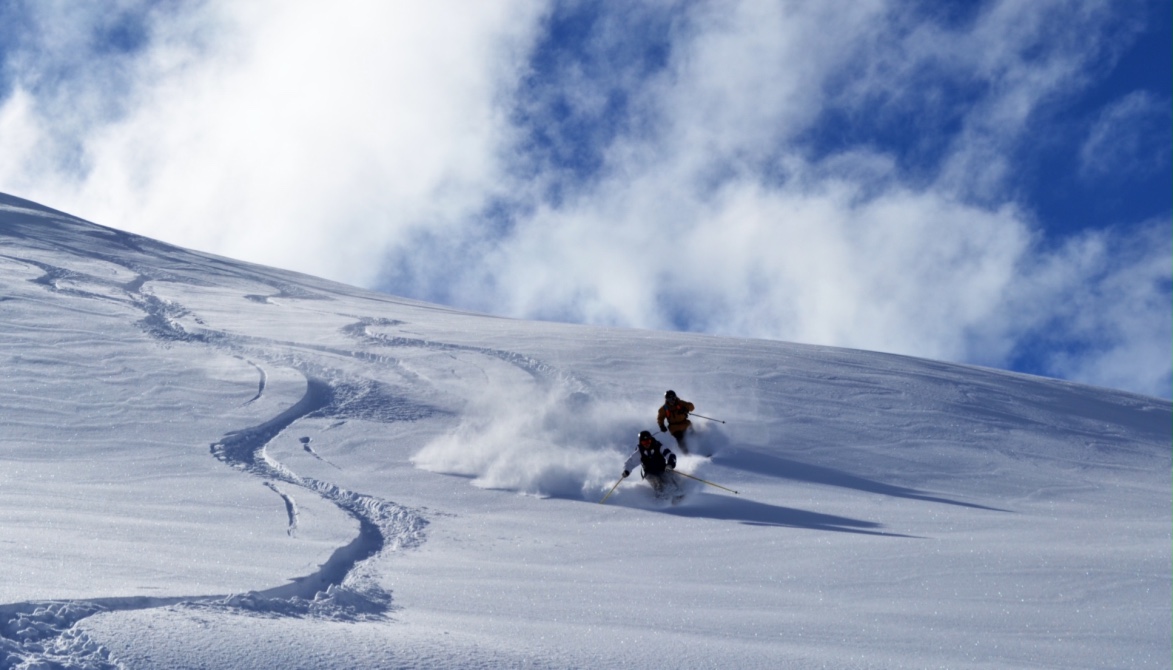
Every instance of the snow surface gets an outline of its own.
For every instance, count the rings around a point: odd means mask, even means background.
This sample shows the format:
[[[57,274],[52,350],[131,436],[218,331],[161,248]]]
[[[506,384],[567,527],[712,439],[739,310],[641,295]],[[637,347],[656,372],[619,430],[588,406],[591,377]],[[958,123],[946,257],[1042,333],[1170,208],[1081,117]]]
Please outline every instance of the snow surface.
[[[868,352],[772,342],[519,321],[461,312],[181,249],[86,222],[10,196],[0,196],[0,405],[0,556],[0,668],[608,668],[1169,668],[1171,656],[1171,404],[1165,400],[992,370]],[[669,387],[697,406],[696,435],[680,470],[740,493],[688,480],[689,496],[678,506],[659,501],[635,475],[599,505]]]

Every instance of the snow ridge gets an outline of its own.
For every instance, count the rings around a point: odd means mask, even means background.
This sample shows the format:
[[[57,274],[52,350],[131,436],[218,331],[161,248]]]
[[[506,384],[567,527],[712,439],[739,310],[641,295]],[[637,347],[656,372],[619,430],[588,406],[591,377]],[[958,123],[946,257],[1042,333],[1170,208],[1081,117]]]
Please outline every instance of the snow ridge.
[[[90,638],[85,632],[74,626],[80,620],[108,609],[93,602],[49,602],[0,606],[0,670],[31,668],[68,668],[80,670],[114,670],[122,668],[107,649]]]

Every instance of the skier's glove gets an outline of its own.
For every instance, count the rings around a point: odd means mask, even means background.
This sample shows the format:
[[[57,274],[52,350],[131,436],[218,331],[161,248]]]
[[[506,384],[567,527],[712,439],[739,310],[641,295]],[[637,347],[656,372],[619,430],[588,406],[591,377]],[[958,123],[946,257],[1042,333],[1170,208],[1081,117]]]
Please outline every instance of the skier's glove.
[[[669,469],[676,469],[676,460],[675,453],[669,456],[667,463]]]
[[[630,475],[630,471],[626,470],[624,470],[621,478],[626,478]]]

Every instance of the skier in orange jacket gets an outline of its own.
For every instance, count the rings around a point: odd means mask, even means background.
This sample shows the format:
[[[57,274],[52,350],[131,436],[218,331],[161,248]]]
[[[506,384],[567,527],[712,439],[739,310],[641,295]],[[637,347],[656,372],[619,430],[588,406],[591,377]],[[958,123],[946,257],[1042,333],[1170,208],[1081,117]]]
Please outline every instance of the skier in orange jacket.
[[[678,398],[673,390],[668,390],[665,395],[665,403],[658,409],[657,424],[662,432],[669,432],[676,440],[680,451],[685,454],[689,453],[686,443],[685,433],[692,426],[688,416],[695,408],[694,404]]]

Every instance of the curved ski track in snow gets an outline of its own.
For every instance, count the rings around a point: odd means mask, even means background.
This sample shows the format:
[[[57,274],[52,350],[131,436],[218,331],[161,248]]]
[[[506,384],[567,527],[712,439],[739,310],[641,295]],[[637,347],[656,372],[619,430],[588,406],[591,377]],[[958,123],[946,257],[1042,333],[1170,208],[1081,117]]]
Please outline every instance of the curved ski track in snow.
[[[245,594],[155,598],[136,597],[14,603],[0,606],[0,670],[17,667],[121,668],[105,647],[91,639],[77,624],[98,612],[173,607],[229,607],[289,616],[315,616],[344,621],[383,616],[391,607],[391,596],[378,585],[370,562],[384,552],[421,545],[428,521],[417,511],[323,481],[296,474],[266,454],[266,446],[297,420],[310,416],[359,417],[380,421],[409,421],[441,413],[440,409],[400,402],[375,380],[351,378],[301,357],[299,365],[283,360],[270,363],[295,369],[306,378],[306,391],[301,400],[264,423],[226,434],[210,446],[211,455],[228,465],[257,477],[282,500],[288,519],[287,534],[295,535],[298,524],[297,500],[282,484],[302,488],[330,502],[359,522],[359,534],[353,541],[337,550],[317,571],[281,586]],[[266,353],[249,345],[263,343],[259,339],[206,329],[191,332],[179,322],[188,317],[202,327],[206,324],[182,305],[143,290],[148,281],[162,281],[200,285],[206,283],[187,275],[129,265],[118,256],[59,245],[66,250],[103,260],[133,273],[133,280],[120,282],[26,258],[4,257],[39,268],[44,274],[30,281],[50,290],[82,298],[113,301],[139,309],[144,315],[137,325],[158,340],[204,345],[223,350],[257,369],[259,376],[257,393],[243,405],[255,403],[266,392],[268,375],[263,363]],[[518,367],[541,384],[559,380],[585,391],[587,385],[534,358],[507,351],[371,333],[368,327],[400,324],[386,320],[362,317],[342,331],[364,345],[382,348],[424,348],[488,356]],[[396,361],[368,352],[264,340],[266,344],[396,366]],[[269,303],[271,297],[329,300],[291,285],[250,275],[249,280],[266,282],[278,292],[273,296],[245,295],[245,299]],[[120,243],[138,252],[153,241],[111,230]],[[214,268],[197,267],[194,271],[214,274]]]
[[[499,359],[524,371],[541,384],[556,380],[568,383],[573,390],[579,392],[585,392],[589,389],[587,384],[573,375],[532,357],[510,351],[398,336],[391,336],[370,332],[370,326],[402,326],[402,322],[383,319],[362,318],[357,322],[343,328],[343,332],[368,346],[412,348],[421,348],[451,352],[467,352]]]

